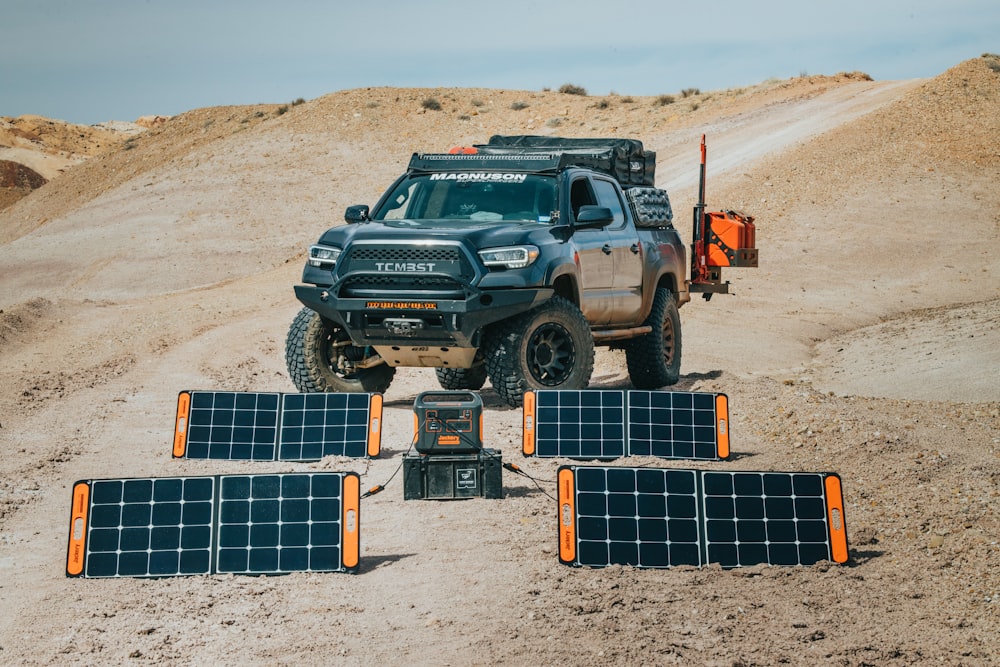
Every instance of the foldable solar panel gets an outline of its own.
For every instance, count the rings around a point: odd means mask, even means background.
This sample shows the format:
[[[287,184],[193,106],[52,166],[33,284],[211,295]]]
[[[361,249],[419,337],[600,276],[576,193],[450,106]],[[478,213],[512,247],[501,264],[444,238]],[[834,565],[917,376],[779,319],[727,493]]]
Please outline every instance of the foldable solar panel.
[[[725,472],[646,468],[561,466],[558,473],[559,497],[559,560],[568,565],[600,567],[616,564],[652,568],[718,563],[727,568],[760,564],[781,565],[811,565],[823,560],[845,563],[849,557],[840,477],[833,473]]]
[[[314,461],[330,455],[354,457],[378,456],[380,448],[380,430],[382,399],[380,394],[350,393],[283,394],[278,393],[183,391],[178,396],[173,452],[174,458],[275,461]]]
[[[678,459],[716,460],[729,457],[728,421],[728,398],[723,394],[672,391],[644,391],[632,390],[627,394],[628,412],[629,454]]]
[[[649,456],[674,459],[720,460],[729,456],[728,399],[725,394],[673,391],[607,390],[542,390],[525,393],[523,405],[524,432],[522,450],[525,456],[607,460],[627,456]]]
[[[610,459],[627,455],[625,394],[621,391],[587,390],[543,390],[534,392],[525,392],[523,401],[524,423],[524,438],[523,451],[526,456]]]
[[[279,574],[297,571],[355,571],[358,565],[360,480],[356,473],[297,473],[285,474],[85,480],[74,483],[66,574],[72,577],[155,577],[218,573]]]
[[[334,455],[352,457],[377,456],[382,403],[381,396],[358,393],[325,393],[303,394],[283,394],[282,400],[281,427],[279,433],[279,459],[291,461],[319,460],[325,456]]]

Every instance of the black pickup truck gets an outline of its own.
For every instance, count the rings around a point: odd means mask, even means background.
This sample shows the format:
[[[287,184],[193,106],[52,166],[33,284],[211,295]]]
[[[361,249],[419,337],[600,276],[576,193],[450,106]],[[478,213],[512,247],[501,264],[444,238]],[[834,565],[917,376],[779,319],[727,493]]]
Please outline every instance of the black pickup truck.
[[[575,139],[529,136],[493,136],[489,143],[438,154],[414,154],[408,168],[371,209],[364,205],[348,207],[344,224],[330,229],[312,246],[296,296],[305,305],[289,329],[285,354],[291,379],[301,392],[386,390],[398,366],[434,367],[444,389],[480,389],[488,377],[499,396],[512,406],[520,405],[525,389],[579,389],[587,386],[593,369],[595,345],[624,349],[630,378],[635,388],[658,388],[678,381],[681,358],[681,327],[677,308],[689,300],[685,247],[673,226],[668,194],[654,187],[655,155],[633,139]]]

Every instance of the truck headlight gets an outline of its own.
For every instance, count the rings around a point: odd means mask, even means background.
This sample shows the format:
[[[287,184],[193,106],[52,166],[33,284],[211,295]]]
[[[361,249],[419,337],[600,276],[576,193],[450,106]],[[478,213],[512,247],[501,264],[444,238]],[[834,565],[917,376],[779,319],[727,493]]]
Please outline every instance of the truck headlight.
[[[308,264],[313,267],[330,270],[333,269],[341,252],[341,248],[326,246],[314,245],[309,248]]]
[[[477,252],[486,267],[499,267],[509,269],[518,269],[526,267],[533,263],[539,254],[539,249],[533,245],[486,249]]]

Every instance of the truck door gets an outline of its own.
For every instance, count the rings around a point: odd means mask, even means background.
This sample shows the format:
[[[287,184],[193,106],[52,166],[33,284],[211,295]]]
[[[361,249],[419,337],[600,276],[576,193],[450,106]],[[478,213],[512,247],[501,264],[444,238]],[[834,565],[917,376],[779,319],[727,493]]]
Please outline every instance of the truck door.
[[[573,230],[573,240],[577,250],[577,259],[581,284],[581,310],[588,321],[592,324],[608,324],[614,312],[614,264],[608,231],[604,228],[580,227]],[[597,199],[589,178],[585,176],[579,176],[570,184],[570,214],[574,225],[581,206],[597,204]]]
[[[642,306],[642,284],[644,263],[641,245],[634,225],[626,214],[619,187],[611,181],[602,179],[592,179],[599,206],[607,206],[614,214],[614,221],[606,228],[613,261],[613,309],[609,323],[618,325],[637,324]]]

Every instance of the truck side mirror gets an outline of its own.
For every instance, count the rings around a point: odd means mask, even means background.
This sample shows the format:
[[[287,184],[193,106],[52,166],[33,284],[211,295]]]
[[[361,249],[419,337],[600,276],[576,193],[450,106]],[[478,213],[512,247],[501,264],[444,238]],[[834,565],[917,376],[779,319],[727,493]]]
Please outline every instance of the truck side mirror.
[[[347,223],[365,222],[369,220],[369,207],[366,205],[353,205],[346,208],[344,218]]]
[[[611,210],[607,207],[592,205],[582,205],[576,217],[575,225],[581,227],[603,227],[609,225],[613,220],[613,215]]]

